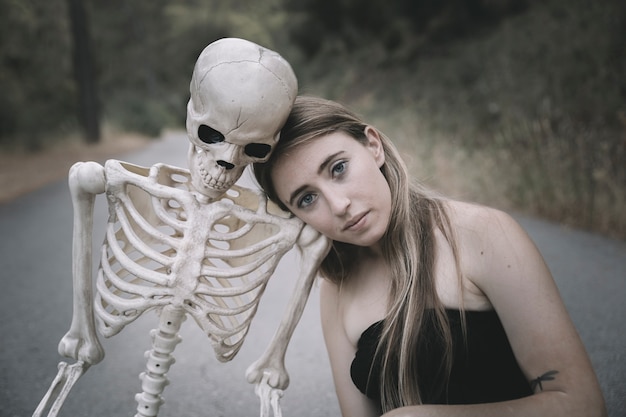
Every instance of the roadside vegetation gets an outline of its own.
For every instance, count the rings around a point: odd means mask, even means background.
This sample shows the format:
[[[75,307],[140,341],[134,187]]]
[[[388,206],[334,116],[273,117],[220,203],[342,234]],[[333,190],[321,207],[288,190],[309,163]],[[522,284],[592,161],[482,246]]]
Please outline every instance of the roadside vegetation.
[[[343,102],[360,112],[400,144],[414,173],[425,182],[456,197],[535,215],[625,240],[626,234],[626,5],[620,0],[547,0],[540,2],[517,0],[418,1],[346,0],[248,0],[126,1],[85,2],[91,35],[101,121],[107,131],[138,132],[157,137],[162,129],[183,127],[189,80],[196,56],[207,43],[224,36],[243,37],[279,51],[292,63],[300,81],[301,93],[320,95]],[[25,149],[36,152],[81,131],[76,109],[77,88],[72,73],[72,43],[64,0],[0,1],[0,58],[0,147],[6,152]]]

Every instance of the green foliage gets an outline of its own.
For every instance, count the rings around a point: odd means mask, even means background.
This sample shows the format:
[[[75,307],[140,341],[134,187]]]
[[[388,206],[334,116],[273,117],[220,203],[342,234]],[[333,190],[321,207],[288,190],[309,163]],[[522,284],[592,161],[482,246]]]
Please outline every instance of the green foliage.
[[[69,41],[67,26],[65,4],[63,0],[2,0],[0,6],[0,91],[0,146],[16,146],[10,140],[18,138],[25,149],[37,149],[45,145],[57,129],[75,123],[73,94],[74,86],[70,81],[71,67]]]
[[[104,103],[106,117],[124,129],[136,130],[151,135],[156,135],[165,126],[183,126],[185,118],[187,101],[189,97],[189,83],[194,64],[201,51],[210,43],[222,37],[232,36],[245,38],[271,47],[273,30],[268,25],[279,25],[281,14],[274,12],[278,2],[232,1],[227,0],[135,1],[114,0],[95,4],[92,13],[94,20],[94,37],[97,41],[100,74],[101,96]],[[122,31],[112,31],[111,27],[127,28]]]
[[[296,18],[289,27],[294,42],[310,57],[329,52],[344,52],[362,48],[366,45],[379,44],[387,51],[387,58],[398,58],[402,61],[412,58],[424,50],[445,42],[474,34],[478,31],[482,31],[507,16],[524,10],[527,6],[527,0],[436,0],[397,0],[392,2],[384,0],[286,0],[286,6]]]
[[[153,137],[158,137],[164,126],[173,126],[180,125],[180,121],[173,117],[173,112],[163,101],[155,99],[148,99],[138,94],[117,92],[108,97],[106,112],[107,116],[113,125],[119,130],[129,132],[138,132]]]
[[[203,48],[216,39],[228,36],[242,37],[269,47],[284,43],[280,30],[286,18],[279,0],[259,2],[252,0],[186,0],[174,2],[166,0],[114,0],[106,1],[85,0],[92,36],[98,89],[103,115],[107,122],[122,129],[156,136],[164,126],[183,126],[191,76],[195,61]],[[39,148],[55,138],[72,133],[76,128],[76,88],[72,75],[71,46],[67,8],[65,0],[0,0],[0,88],[3,93],[0,97],[0,147]]]

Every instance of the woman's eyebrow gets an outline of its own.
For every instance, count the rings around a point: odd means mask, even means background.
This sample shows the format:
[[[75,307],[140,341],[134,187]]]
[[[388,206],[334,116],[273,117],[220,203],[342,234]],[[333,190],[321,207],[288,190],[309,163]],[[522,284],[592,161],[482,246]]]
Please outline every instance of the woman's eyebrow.
[[[332,154],[331,154],[324,159],[318,168],[317,173],[319,176],[323,172],[331,161],[339,155],[345,151],[341,150]],[[295,205],[293,204],[298,194],[308,187],[308,184],[304,184],[291,193],[290,197],[288,201],[289,205],[293,207]]]

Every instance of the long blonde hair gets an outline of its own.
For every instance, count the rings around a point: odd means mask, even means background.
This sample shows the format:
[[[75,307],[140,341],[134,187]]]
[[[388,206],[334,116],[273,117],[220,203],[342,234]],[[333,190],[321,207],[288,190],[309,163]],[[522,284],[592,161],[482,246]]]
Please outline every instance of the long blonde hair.
[[[435,284],[434,269],[436,254],[435,233],[438,228],[451,246],[458,266],[458,256],[448,216],[445,209],[445,200],[436,196],[424,186],[410,181],[408,171],[399,153],[393,144],[382,132],[378,132],[381,138],[386,161],[380,168],[391,189],[392,205],[390,223],[381,243],[384,258],[391,271],[390,301],[376,355],[381,358],[382,368],[380,385],[381,404],[384,412],[401,406],[421,404],[421,398],[417,381],[417,359],[415,353],[420,332],[427,320],[431,320],[446,346],[442,369],[448,376],[451,366],[451,338],[447,315],[437,295]],[[271,178],[272,168],[278,159],[293,149],[322,136],[339,131],[346,133],[362,143],[368,143],[364,131],[367,125],[355,114],[343,106],[335,102],[314,97],[300,96],[296,100],[292,111],[281,131],[280,139],[267,163],[254,164],[254,172],[258,182],[272,200],[286,210],[276,194]],[[339,285],[349,279],[355,278],[351,275],[358,260],[359,248],[353,245],[334,241],[332,248],[319,269],[322,276]]]

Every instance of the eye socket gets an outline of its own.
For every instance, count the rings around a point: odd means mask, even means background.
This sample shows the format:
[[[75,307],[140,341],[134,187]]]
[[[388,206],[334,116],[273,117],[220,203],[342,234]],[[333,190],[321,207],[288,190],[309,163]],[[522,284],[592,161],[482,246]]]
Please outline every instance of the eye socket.
[[[271,150],[271,146],[266,144],[253,143],[245,146],[244,150],[245,154],[251,157],[258,158],[263,158],[269,154]]]
[[[206,125],[200,125],[198,129],[198,136],[201,141],[208,144],[213,144],[223,142],[225,139],[223,134],[212,128]]]

